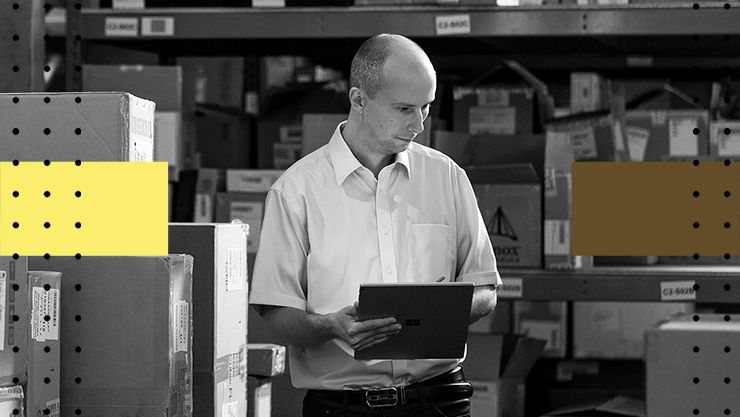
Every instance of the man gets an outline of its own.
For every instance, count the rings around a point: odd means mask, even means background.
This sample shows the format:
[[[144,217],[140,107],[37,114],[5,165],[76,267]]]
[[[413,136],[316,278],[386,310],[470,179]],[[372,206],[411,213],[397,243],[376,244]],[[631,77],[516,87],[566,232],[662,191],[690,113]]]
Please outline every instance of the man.
[[[367,362],[355,359],[340,346],[346,344],[356,351],[384,341],[402,329],[392,318],[356,321],[357,301],[360,282],[409,282],[466,281],[475,283],[471,322],[491,313],[496,303],[495,287],[501,283],[492,247],[470,183],[463,170],[446,155],[412,142],[421,131],[436,91],[436,74],[428,57],[418,45],[403,36],[382,34],[365,41],[352,61],[349,97],[351,108],[347,121],[338,126],[328,144],[292,165],[268,192],[259,249],[255,263],[250,299],[268,327],[288,347],[293,386],[309,389],[303,404],[303,416],[468,416],[470,389],[459,389],[464,379],[457,360],[393,360]],[[395,406],[379,407],[365,397],[377,388],[394,387],[402,393]]]

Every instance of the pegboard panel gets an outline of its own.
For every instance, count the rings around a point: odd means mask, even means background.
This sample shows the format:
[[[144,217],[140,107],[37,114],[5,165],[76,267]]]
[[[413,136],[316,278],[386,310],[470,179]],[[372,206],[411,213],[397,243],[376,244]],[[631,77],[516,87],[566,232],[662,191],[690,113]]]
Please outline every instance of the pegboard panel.
[[[45,70],[44,63],[45,56],[44,33],[44,21],[43,2],[39,0],[0,0],[0,92],[17,92],[44,91],[44,82],[43,75]]]

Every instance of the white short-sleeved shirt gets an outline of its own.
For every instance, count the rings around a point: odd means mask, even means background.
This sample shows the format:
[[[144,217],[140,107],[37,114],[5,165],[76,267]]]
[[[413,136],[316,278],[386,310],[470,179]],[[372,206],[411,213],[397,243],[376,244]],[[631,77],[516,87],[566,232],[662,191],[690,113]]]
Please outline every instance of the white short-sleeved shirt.
[[[501,281],[489,237],[470,183],[464,171],[445,154],[413,142],[407,150],[396,155],[394,162],[382,169],[377,179],[355,157],[342,137],[343,122],[337,128],[328,144],[303,158],[289,168],[268,192],[258,252],[255,263],[250,294],[250,304],[294,307],[311,313],[324,314],[339,310],[357,301],[360,282],[435,282],[444,276],[444,281],[466,281],[481,285],[500,285]],[[355,359],[337,344],[331,341],[321,345],[306,347],[289,346],[290,369],[293,385],[299,388],[328,389],[335,390],[407,385],[445,372],[458,364],[459,360],[395,360],[367,362]]]

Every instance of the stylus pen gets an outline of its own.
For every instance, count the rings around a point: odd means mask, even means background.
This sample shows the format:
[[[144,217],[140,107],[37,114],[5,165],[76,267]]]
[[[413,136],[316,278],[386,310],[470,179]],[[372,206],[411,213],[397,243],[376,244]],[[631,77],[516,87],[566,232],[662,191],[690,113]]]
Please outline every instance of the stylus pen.
[[[436,280],[436,282],[440,282],[444,281],[446,277],[444,276],[440,277],[440,278]]]

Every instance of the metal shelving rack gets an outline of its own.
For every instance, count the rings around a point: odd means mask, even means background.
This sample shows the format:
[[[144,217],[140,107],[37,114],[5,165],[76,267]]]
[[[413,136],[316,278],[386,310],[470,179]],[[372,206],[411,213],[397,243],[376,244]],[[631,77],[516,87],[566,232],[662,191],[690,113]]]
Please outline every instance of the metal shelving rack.
[[[81,68],[83,56],[80,49],[88,42],[114,45],[172,55],[185,54],[245,54],[307,53],[335,48],[356,49],[350,45],[379,32],[400,33],[414,38],[426,49],[449,55],[486,53],[519,58],[523,63],[558,68],[592,62],[596,56],[602,68],[635,67],[676,69],[740,67],[740,7],[727,2],[688,3],[612,6],[476,7],[428,6],[263,9],[235,8],[113,10],[109,9],[84,9],[67,23],[67,38],[82,40],[67,45],[68,68]],[[528,300],[663,301],[663,286],[672,282],[690,282],[696,285],[696,302],[740,303],[740,266],[648,266],[644,267],[606,267],[569,271],[522,269],[504,269],[501,275],[521,284],[521,293],[501,297]],[[437,25],[440,18],[463,15],[469,21],[470,33],[454,35],[441,34]],[[114,24],[135,24],[135,30],[116,30]],[[77,90],[80,84],[71,84],[70,90]]]

